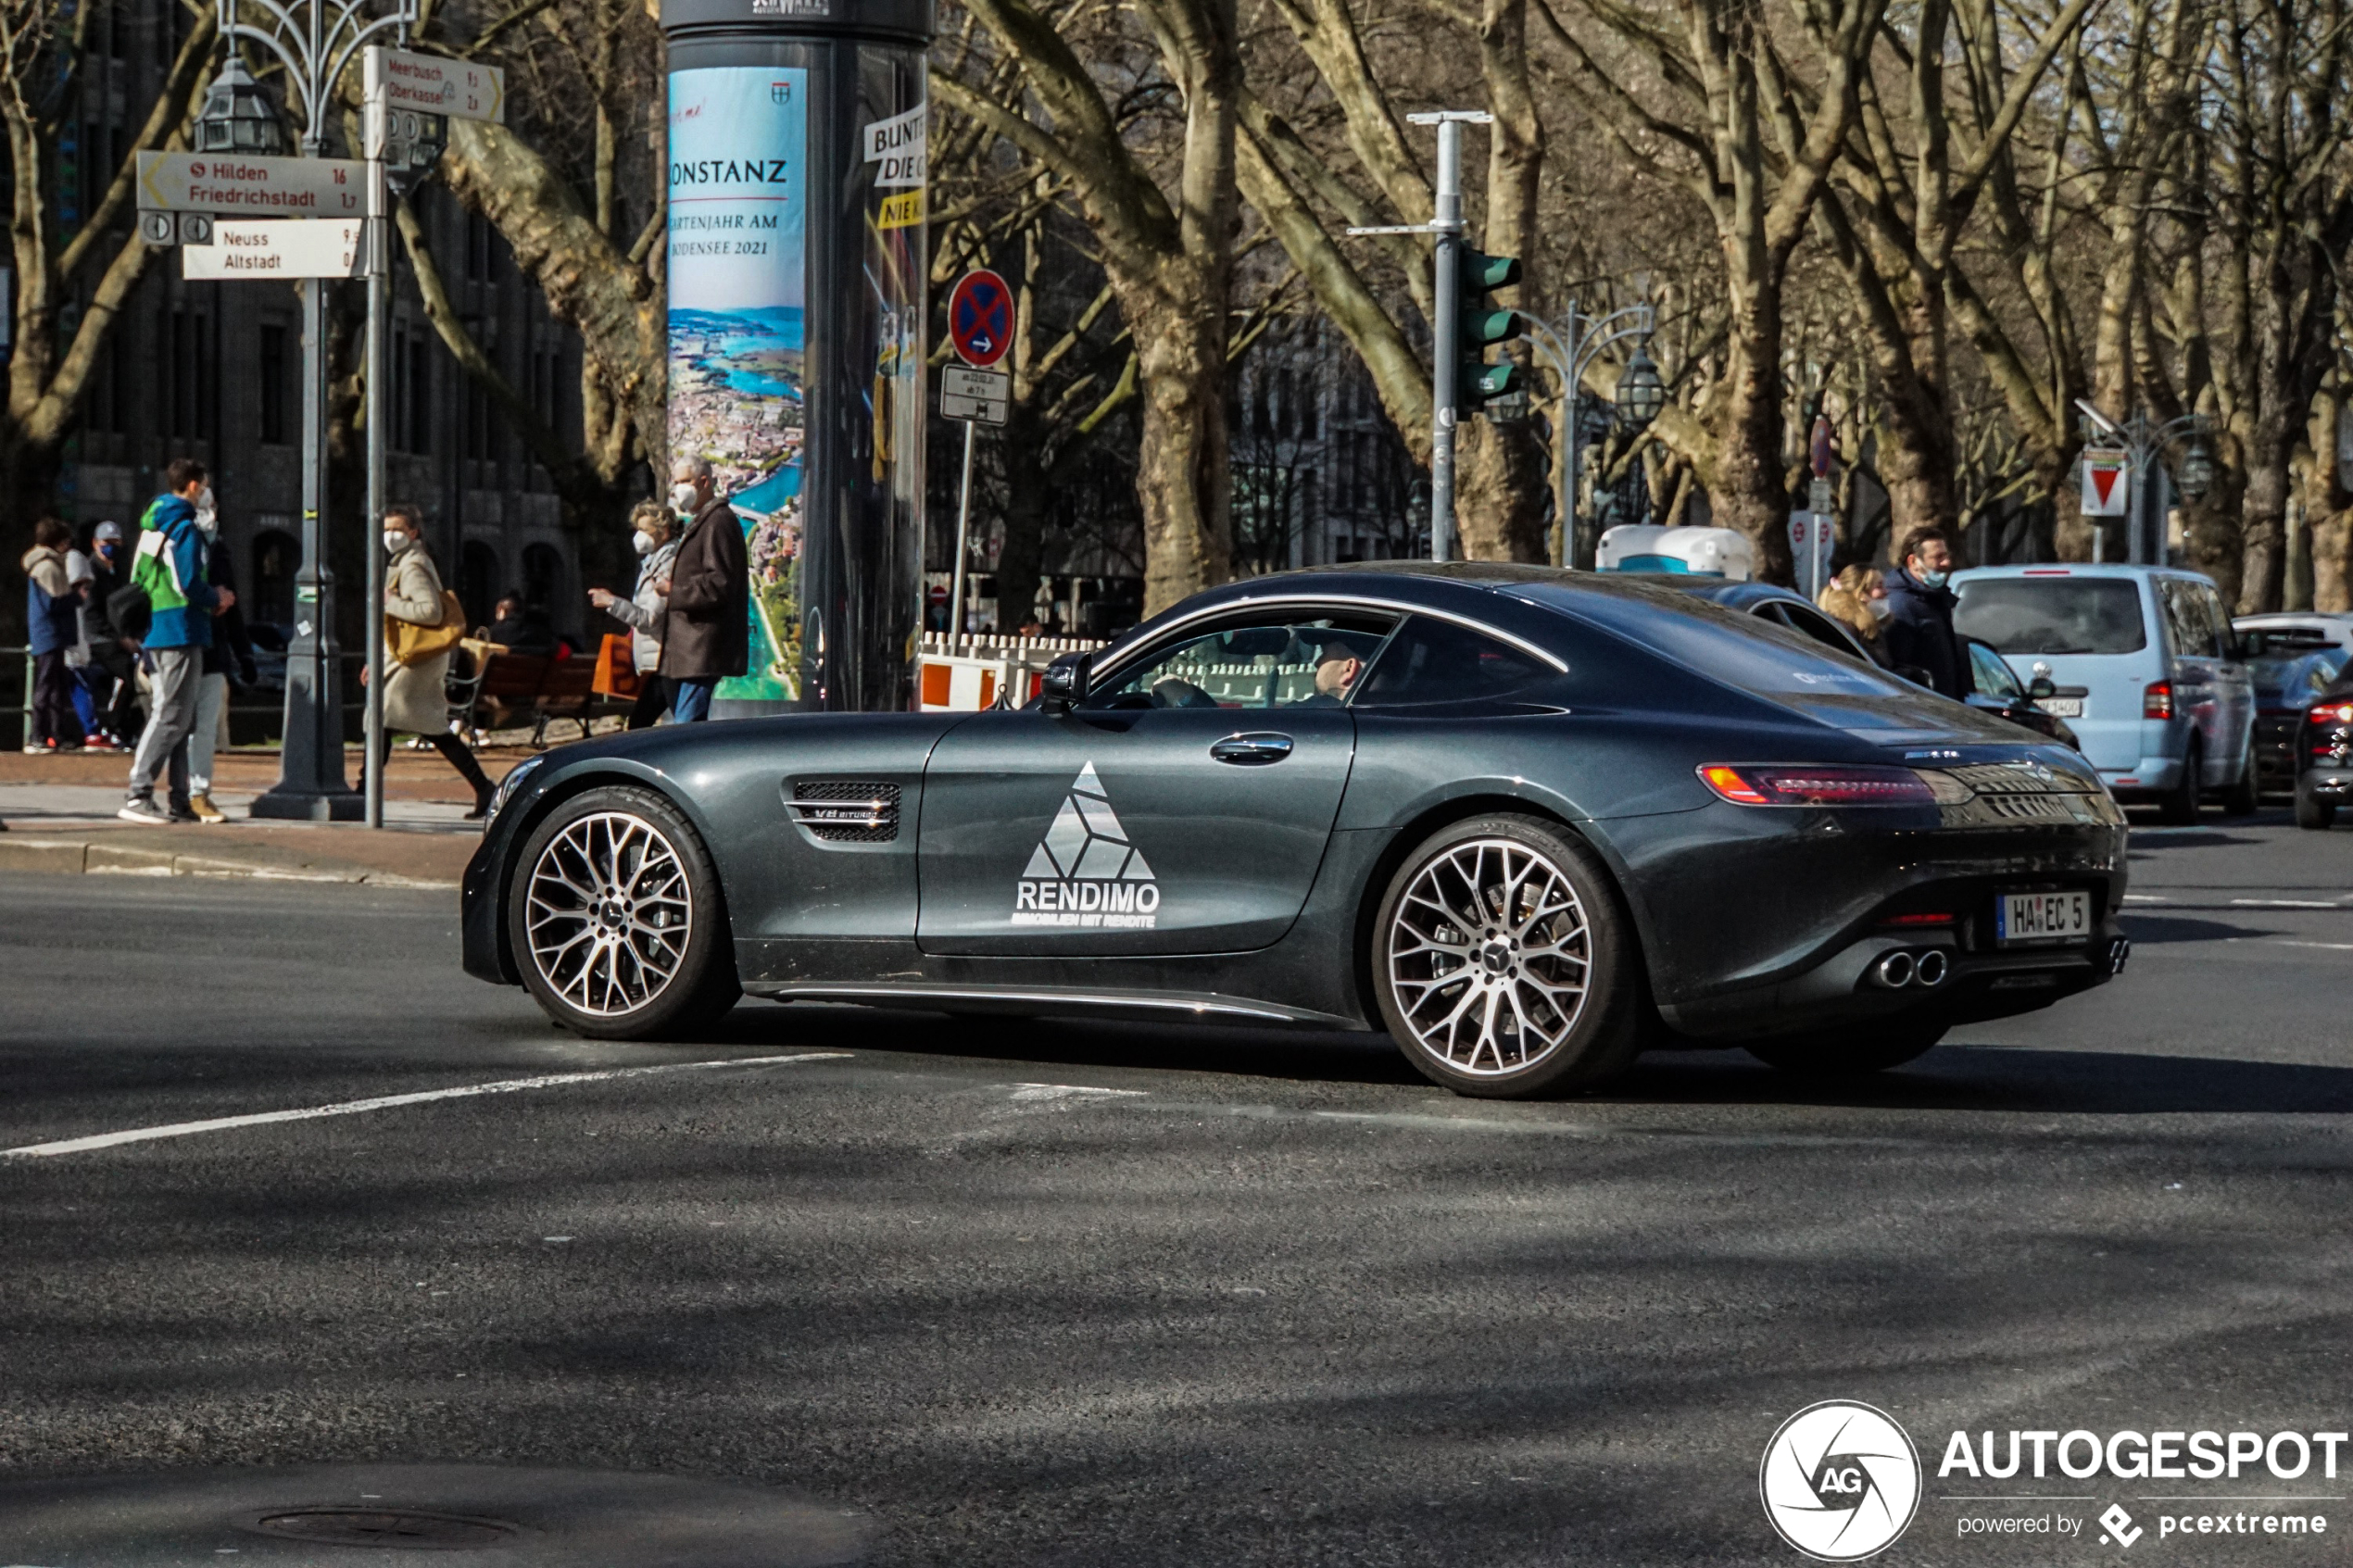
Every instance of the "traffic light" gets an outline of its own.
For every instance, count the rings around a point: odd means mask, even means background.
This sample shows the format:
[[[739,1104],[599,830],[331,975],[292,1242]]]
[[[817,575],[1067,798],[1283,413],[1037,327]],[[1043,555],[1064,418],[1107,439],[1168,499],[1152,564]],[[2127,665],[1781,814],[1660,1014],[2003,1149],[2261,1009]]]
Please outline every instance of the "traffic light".
[[[1463,415],[1475,414],[1491,404],[1509,399],[1521,391],[1522,369],[1508,360],[1490,365],[1485,358],[1488,346],[1516,338],[1519,332],[1516,311],[1495,307],[1490,296],[1493,291],[1516,285],[1523,273],[1517,258],[1489,256],[1466,245],[1462,248],[1457,274],[1460,289],[1458,343],[1461,361],[1456,379],[1459,409]]]

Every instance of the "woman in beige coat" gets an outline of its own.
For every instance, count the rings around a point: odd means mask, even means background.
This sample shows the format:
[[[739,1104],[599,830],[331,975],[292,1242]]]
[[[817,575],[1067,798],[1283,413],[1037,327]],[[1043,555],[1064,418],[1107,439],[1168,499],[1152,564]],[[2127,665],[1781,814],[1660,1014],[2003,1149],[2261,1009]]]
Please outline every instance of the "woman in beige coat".
[[[451,733],[446,683],[452,654],[446,651],[410,664],[393,666],[387,677],[384,696],[384,749],[387,761],[395,731],[421,734],[443,755],[475,791],[475,802],[470,819],[486,816],[495,788],[462,739]],[[384,514],[384,545],[388,552],[385,608],[387,618],[423,627],[441,625],[445,609],[443,583],[420,539],[416,516],[405,507],[394,507]]]

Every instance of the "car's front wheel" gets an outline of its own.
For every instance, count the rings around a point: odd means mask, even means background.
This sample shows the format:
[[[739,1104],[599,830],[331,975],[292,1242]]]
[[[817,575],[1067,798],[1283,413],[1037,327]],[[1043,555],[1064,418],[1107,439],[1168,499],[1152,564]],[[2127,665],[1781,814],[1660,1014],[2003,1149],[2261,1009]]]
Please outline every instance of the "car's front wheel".
[[[2242,766],[2236,780],[2223,793],[2221,804],[2224,815],[2235,817],[2250,815],[2259,809],[2259,771],[2251,744],[2244,757]]]
[[[2198,822],[2202,791],[2202,752],[2194,741],[2185,751],[2180,778],[2176,785],[2159,797],[2159,818],[2162,822],[2171,825],[2194,824]]]
[[[605,785],[565,800],[528,836],[511,879],[507,910],[511,946],[527,986],[551,1018],[575,1034],[593,1038],[648,1039],[704,1026],[724,1013],[739,996],[730,932],[714,864],[690,822],[661,795],[638,787]]]
[[[1417,1069],[1438,1084],[1472,1098],[1523,1098],[1591,1086],[1623,1069],[1636,1053],[1642,1000],[1635,942],[1604,873],[1591,850],[1541,819],[1494,814],[1442,828],[1415,849],[1393,877],[1376,914],[1371,958],[1378,1004],[1388,1030]]]
[[[2295,819],[2298,828],[2308,830],[2326,830],[2333,825],[2336,809],[2334,803],[2322,801],[2299,787],[2295,805]]]

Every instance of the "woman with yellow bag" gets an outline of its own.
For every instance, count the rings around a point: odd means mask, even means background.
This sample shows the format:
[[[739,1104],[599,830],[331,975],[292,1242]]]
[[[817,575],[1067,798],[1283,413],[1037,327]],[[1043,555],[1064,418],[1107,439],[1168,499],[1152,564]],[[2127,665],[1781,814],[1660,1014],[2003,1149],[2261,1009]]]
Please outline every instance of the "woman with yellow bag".
[[[393,663],[384,692],[384,760],[388,760],[394,731],[419,734],[440,752],[476,792],[470,820],[486,817],[495,788],[462,739],[451,733],[446,683],[452,651],[464,632],[464,613],[454,595],[447,593],[420,538],[418,520],[411,508],[396,505],[384,513],[384,544],[388,552],[385,640],[386,659]]]

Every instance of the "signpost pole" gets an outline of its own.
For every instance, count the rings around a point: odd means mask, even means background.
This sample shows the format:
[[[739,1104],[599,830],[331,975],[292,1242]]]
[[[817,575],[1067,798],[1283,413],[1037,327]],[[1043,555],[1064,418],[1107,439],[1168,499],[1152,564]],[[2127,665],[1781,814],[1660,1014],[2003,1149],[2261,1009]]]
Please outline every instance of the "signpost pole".
[[[951,623],[949,629],[951,640],[965,631],[965,583],[968,554],[968,533],[976,420],[967,419],[965,425],[951,594]]]
[[[1432,457],[1431,461],[1431,560],[1447,562],[1453,555],[1454,524],[1454,470],[1459,373],[1461,207],[1460,175],[1461,122],[1448,118],[1438,125],[1438,165],[1433,229],[1436,233],[1434,278]]]
[[[363,736],[364,821],[369,828],[383,828],[385,756],[384,725],[385,554],[374,532],[382,529],[386,506],[386,400],[383,394],[388,373],[386,330],[389,277],[385,218],[379,216],[367,220],[365,253],[367,259],[367,319],[365,396],[368,545],[367,685]],[[380,155],[369,163],[372,211],[384,212],[385,168]]]

